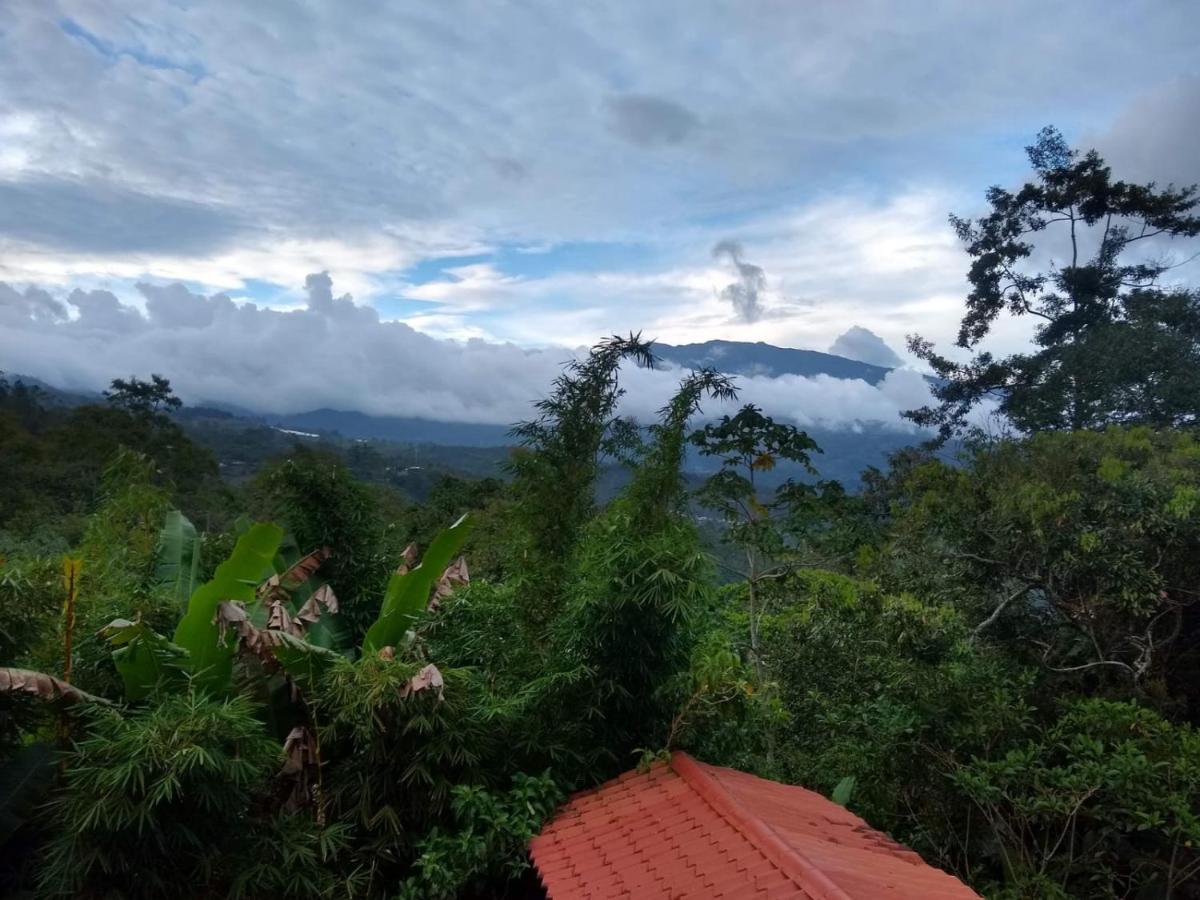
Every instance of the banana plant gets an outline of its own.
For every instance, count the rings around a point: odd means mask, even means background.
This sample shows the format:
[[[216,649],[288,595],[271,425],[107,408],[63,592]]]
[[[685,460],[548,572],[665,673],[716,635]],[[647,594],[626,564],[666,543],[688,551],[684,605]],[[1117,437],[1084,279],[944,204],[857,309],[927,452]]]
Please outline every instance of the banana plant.
[[[178,510],[171,510],[167,512],[160,535],[154,575],[157,584],[175,598],[181,608],[185,607],[194,591],[198,580],[201,555],[201,541],[193,524]]]
[[[467,515],[463,515],[449,528],[439,533],[428,548],[420,563],[410,569],[407,564],[403,565],[390,577],[378,618],[368,630],[363,643],[363,653],[378,653],[386,647],[393,647],[400,644],[419,616],[428,609],[436,584],[444,577],[469,534],[471,524]],[[465,565],[462,570],[465,579]]]
[[[116,619],[99,632],[114,646],[113,658],[130,700],[143,701],[155,688],[180,686],[189,676],[194,684],[211,693],[225,693],[231,684],[233,660],[240,646],[311,680],[315,658],[326,664],[332,652],[321,653],[302,639],[308,628],[324,619],[322,613],[337,613],[337,599],[328,583],[311,587],[314,573],[331,552],[323,547],[299,558],[283,545],[283,530],[270,523],[248,524],[241,531],[231,556],[218,567],[211,580],[195,588],[188,597],[186,610],[171,641],[139,621]],[[172,533],[159,548],[173,558],[187,543],[187,527],[169,519],[166,530]],[[188,573],[182,566],[173,569],[181,585],[187,583]]]
[[[331,551],[322,547],[296,560],[296,550],[285,547],[282,529],[267,522],[243,527],[231,556],[217,568],[212,579],[193,591],[171,641],[139,621],[116,619],[100,632],[114,645],[113,658],[130,700],[140,701],[157,687],[181,684],[187,678],[210,694],[229,691],[234,658],[239,648],[283,669],[302,688],[312,688],[331,664],[344,654],[337,649],[337,623],[338,600],[328,584],[315,582],[314,575]],[[401,644],[419,616],[469,579],[464,559],[457,556],[470,529],[465,515],[436,537],[418,564],[415,547],[409,547],[399,568],[390,578],[379,615],[363,642],[363,652],[377,653]]]
[[[159,685],[182,686],[190,669],[190,659],[187,651],[156,632],[139,620],[116,619],[100,630],[99,634],[113,645],[112,657],[116,668],[124,683],[127,698],[136,702],[143,700]]]
[[[218,626],[218,607],[223,602],[239,602],[245,605],[253,604],[256,599],[256,588],[274,572],[272,562],[283,538],[283,529],[271,523],[256,523],[240,536],[230,557],[218,566],[212,579],[195,590],[189,599],[186,613],[176,628],[173,642],[188,653],[190,670],[195,684],[213,694],[227,691],[231,680],[236,638]]]

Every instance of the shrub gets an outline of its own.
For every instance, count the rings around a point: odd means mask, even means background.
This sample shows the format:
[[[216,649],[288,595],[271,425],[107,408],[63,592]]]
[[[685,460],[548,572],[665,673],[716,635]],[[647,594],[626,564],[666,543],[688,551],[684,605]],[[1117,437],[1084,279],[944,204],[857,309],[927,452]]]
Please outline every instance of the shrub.
[[[235,877],[233,855],[249,827],[256,800],[264,797],[271,777],[282,761],[279,745],[267,737],[250,704],[241,697],[217,702],[192,691],[164,697],[156,705],[124,715],[110,709],[96,711],[86,731],[64,758],[64,788],[49,806],[56,833],[49,846],[40,884],[46,896],[148,898],[218,893]]]
[[[1187,725],[1174,725],[1152,711],[1132,703],[1091,699],[1069,702],[1058,720],[1000,756],[976,759],[956,770],[953,780],[977,806],[990,829],[996,860],[1006,877],[1004,886],[995,885],[999,896],[1088,897],[1168,896],[1200,874],[1200,735]]]

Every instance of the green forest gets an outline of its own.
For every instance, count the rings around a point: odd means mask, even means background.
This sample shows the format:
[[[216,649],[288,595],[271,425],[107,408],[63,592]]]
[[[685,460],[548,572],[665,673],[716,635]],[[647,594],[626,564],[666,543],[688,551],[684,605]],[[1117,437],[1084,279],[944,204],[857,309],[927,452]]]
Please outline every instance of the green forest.
[[[750,404],[713,421],[704,405],[737,398],[737,381],[710,369],[687,373],[653,423],[620,416],[622,368],[654,365],[654,343],[637,334],[607,338],[565,368],[514,435],[503,478],[443,478],[418,500],[356,474],[344,456],[300,445],[272,457],[253,477],[232,483],[178,422],[168,373],[115,380],[103,403],[64,408],[11,377],[0,385],[0,897],[491,898],[540,896],[524,848],[565,796],[677,751],[824,793],[991,898],[1200,898],[1200,292],[1171,282],[1169,262],[1141,248],[1200,234],[1197,190],[1120,182],[1096,154],[1075,152],[1050,128],[1028,149],[1035,177],[1019,190],[990,189],[985,216],[954,220],[971,286],[953,356],[914,335],[910,344],[935,372],[935,404],[909,414],[930,442],[899,452],[852,491],[833,481],[767,478],[782,463],[809,467],[822,449],[803,431]],[[999,358],[981,348],[996,322],[1017,316],[1037,324],[1027,352]],[[596,482],[614,464],[627,472],[618,494],[600,502]],[[684,477],[688,453],[712,462],[706,481]],[[981,427],[980,409],[994,409],[1003,425]],[[1035,247],[1051,237],[1057,248],[1051,261]]]

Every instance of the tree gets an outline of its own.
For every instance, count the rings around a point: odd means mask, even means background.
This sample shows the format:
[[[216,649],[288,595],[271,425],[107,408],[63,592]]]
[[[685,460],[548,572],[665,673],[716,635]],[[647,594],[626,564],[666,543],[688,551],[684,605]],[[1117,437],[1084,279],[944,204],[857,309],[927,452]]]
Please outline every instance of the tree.
[[[687,426],[707,396],[723,402],[736,399],[738,393],[731,378],[710,368],[703,368],[692,372],[681,381],[679,388],[668,404],[660,410],[660,421],[648,427],[649,441],[640,454],[628,492],[634,527],[639,530],[646,530],[662,524],[665,518],[685,507],[686,494],[683,475],[683,468],[688,440]]]
[[[711,558],[702,546],[693,521],[687,513],[682,473],[689,423],[705,398],[732,399],[736,393],[729,378],[707,369],[688,374],[649,431],[650,440],[639,449],[630,484],[581,530],[562,616],[553,632],[560,658],[579,662],[590,675],[578,685],[577,708],[594,708],[586,749],[606,775],[615,775],[626,766],[631,751],[664,745],[672,704],[669,687],[674,676],[687,669],[693,625],[699,613],[712,605],[713,577]]]
[[[254,481],[255,514],[263,519],[282,521],[301,548],[328,546],[333,554],[324,571],[342,603],[342,617],[356,637],[362,635],[375,618],[377,597],[382,594],[389,569],[401,552],[400,535],[387,531],[379,500],[387,493],[355,479],[341,460],[327,451],[297,445],[288,457],[265,468]]]
[[[174,395],[169,380],[157,374],[152,374],[149,382],[131,376],[128,380],[118,378],[112,380],[110,390],[103,392],[109,403],[134,413],[146,415],[154,415],[178,409],[182,406],[182,401]]]
[[[616,415],[617,404],[624,392],[619,383],[619,368],[626,358],[649,368],[654,364],[650,343],[633,334],[625,338],[615,335],[596,344],[585,359],[572,361],[554,381],[550,395],[537,403],[538,417],[514,427],[513,433],[522,444],[510,465],[514,475],[516,548],[514,554],[529,560],[528,580],[534,600],[529,607],[534,617],[542,617],[544,603],[562,582],[565,567],[585,522],[593,513],[595,484],[602,457],[619,455],[636,447],[640,439],[635,424]]]
[[[1200,659],[1200,609],[1195,588],[1200,578],[1200,445],[1188,432],[1114,428],[1101,432],[1047,433],[975,448],[956,467],[932,459],[908,472],[901,481],[889,540],[873,575],[893,588],[955,605],[970,623],[977,643],[1003,646],[1007,653],[1037,665],[1058,683],[1086,693],[1134,694],[1200,722],[1200,695],[1196,688]]]
[[[799,463],[811,474],[810,451],[819,451],[819,447],[806,433],[792,426],[777,423],[754,405],[746,404],[733,417],[725,416],[693,434],[691,440],[702,455],[720,458],[720,468],[697,493],[704,505],[719,512],[726,522],[728,539],[744,552],[747,567],[738,573],[745,581],[747,587],[751,654],[757,677],[764,679],[759,633],[762,612],[758,599],[760,581],[778,572],[770,561],[779,558],[784,550],[784,540],[775,514],[803,495],[812,492],[813,487],[788,480],[777,490],[774,498],[765,502],[759,496],[758,474],[774,468],[780,459]]]
[[[975,221],[954,216],[949,219],[973,260],[968,273],[971,288],[956,345],[974,351],[1002,314],[1039,318],[1032,351],[1000,358],[979,351],[969,362],[959,363],[937,353],[930,342],[915,334],[909,338],[909,350],[928,363],[943,382],[932,387],[939,404],[904,413],[920,425],[938,428],[942,439],[965,429],[969,412],[985,400],[997,401],[1000,412],[1022,430],[1095,428],[1114,423],[1174,426],[1200,422],[1200,294],[1159,283],[1173,265],[1160,249],[1164,240],[1200,235],[1200,217],[1192,213],[1200,203],[1197,186],[1157,188],[1154,183],[1138,185],[1115,180],[1098,153],[1072,151],[1056,128],[1043,129],[1027,152],[1037,178],[1014,193],[994,186],[986,193],[991,212]],[[1040,271],[1034,261],[1051,254]],[[1062,264],[1052,261],[1058,252],[1066,254]]]

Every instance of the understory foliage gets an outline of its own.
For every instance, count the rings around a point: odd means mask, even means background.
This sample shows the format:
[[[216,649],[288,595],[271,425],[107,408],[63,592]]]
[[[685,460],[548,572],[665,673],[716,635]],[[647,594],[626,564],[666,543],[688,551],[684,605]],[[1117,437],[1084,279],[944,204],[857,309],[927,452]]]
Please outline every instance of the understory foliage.
[[[568,367],[522,426],[508,482],[445,481],[420,508],[356,480],[353,464],[301,449],[271,464],[241,497],[253,518],[234,518],[203,454],[166,417],[175,405],[166,379],[116,381],[107,406],[48,413],[35,394],[0,381],[0,454],[26,481],[0,483],[0,894],[90,898],[536,898],[525,847],[565,796],[675,750],[821,791],[992,898],[1200,898],[1200,458],[1186,373],[1155,381],[1147,358],[1191,359],[1190,331],[1167,339],[1161,326],[1184,295],[1153,287],[1163,270],[1117,259],[1135,243],[1130,217],[1167,234],[1191,234],[1194,193],[1115,183],[1097,158],[1070,156],[1049,133],[1035,147],[1038,183],[1014,195],[992,192],[993,215],[959,227],[974,263],[964,340],[973,347],[1001,312],[1049,316],[1035,355],[941,369],[940,406],[921,417],[954,433],[977,401],[998,389],[1023,435],[972,437],[955,451],[905,450],[852,494],[807,469],[819,449],[806,433],[750,405],[726,415],[737,386],[714,370],[687,373],[655,422],[642,427],[620,416],[622,364],[654,365],[652,345],[638,336],[608,338]],[[1044,276],[1019,275],[1027,235],[1062,224],[1103,228],[1099,253]],[[1129,330],[1149,341],[1105,374],[1075,351]],[[691,492],[683,474],[689,448],[716,473]],[[597,500],[597,480],[619,466],[623,485],[605,504]],[[811,477],[783,481],[771,470],[784,461]],[[1143,300],[1157,312],[1134,322]],[[1129,390],[1140,379],[1162,392]]]
[[[0,748],[11,783],[0,810],[6,886],[34,886],[45,897],[523,897],[531,885],[525,846],[564,796],[674,749],[821,791],[993,897],[1194,897],[1198,878],[1197,583],[1200,542],[1200,446],[1188,432],[1114,428],[967,444],[957,460],[907,452],[886,472],[867,473],[860,495],[794,481],[769,491],[758,481],[778,457],[806,460],[813,442],[750,406],[691,437],[688,424],[708,400],[732,401],[735,387],[716,372],[691,372],[654,426],[632,431],[614,418],[619,372],[610,342],[577,378],[601,378],[600,393],[568,380],[541,416],[486,534],[495,578],[471,581],[460,551],[480,545],[470,516],[433,534],[424,546],[400,549],[387,514],[342,467],[304,453],[265,474],[255,501],[288,525],[243,522],[207,535],[176,510],[145,456],[124,451],[109,463],[71,561],[78,576],[73,629],[64,616],[63,560],[24,553],[0,567],[6,661],[61,677],[70,629],[73,686],[43,675],[44,697],[0,692]],[[724,584],[696,527],[695,510],[729,516],[725,536],[753,565]],[[550,498],[571,447],[587,451],[589,475],[572,473],[575,495],[550,510],[566,533],[549,533],[545,516],[518,493],[532,484]],[[681,471],[688,441],[728,458],[704,489],[689,495]],[[597,469],[610,451],[629,471],[625,487],[603,507],[593,496]]]

